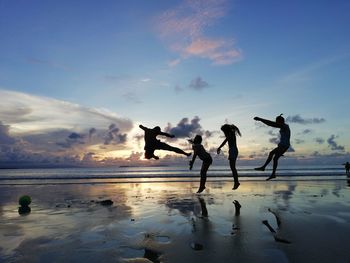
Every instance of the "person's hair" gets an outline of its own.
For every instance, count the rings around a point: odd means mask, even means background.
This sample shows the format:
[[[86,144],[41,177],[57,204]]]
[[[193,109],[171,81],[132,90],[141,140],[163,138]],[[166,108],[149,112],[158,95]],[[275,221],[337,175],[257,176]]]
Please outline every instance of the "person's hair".
[[[284,114],[280,114],[280,115],[276,117],[276,122],[283,123],[285,123],[285,121],[284,117],[281,116]]]
[[[155,126],[153,129],[159,132],[161,131],[161,128],[159,126]]]
[[[241,136],[241,133],[238,127],[232,124],[225,124],[221,126],[221,129],[224,133],[226,137],[233,135],[237,135]]]
[[[202,136],[200,135],[196,135],[194,139],[189,139],[188,141],[192,144],[201,144],[202,140]]]

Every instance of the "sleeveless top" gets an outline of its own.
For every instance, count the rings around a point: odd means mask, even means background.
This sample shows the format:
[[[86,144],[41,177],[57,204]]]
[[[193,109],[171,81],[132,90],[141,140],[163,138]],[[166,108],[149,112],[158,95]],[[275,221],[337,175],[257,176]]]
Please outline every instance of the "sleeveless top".
[[[209,153],[205,151],[205,150],[202,144],[193,144],[192,147],[195,154],[197,154],[198,157],[203,161],[211,159],[211,157]]]
[[[290,145],[290,136],[291,134],[289,126],[286,124],[285,123],[281,129],[280,127],[280,141],[278,145],[279,146],[285,147],[289,147]]]

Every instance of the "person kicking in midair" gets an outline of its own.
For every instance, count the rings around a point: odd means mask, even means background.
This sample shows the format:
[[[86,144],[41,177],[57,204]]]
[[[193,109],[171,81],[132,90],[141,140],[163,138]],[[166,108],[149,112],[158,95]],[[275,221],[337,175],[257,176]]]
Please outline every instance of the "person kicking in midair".
[[[163,142],[162,142],[156,138],[158,135],[165,136],[170,138],[174,138],[176,136],[161,131],[161,127],[157,126],[151,129],[146,127],[142,125],[139,125],[140,128],[144,130],[145,134],[144,136],[145,142],[145,148],[144,146],[145,154],[145,159],[149,159],[153,158],[157,160],[160,158],[158,156],[154,155],[154,151],[157,150],[163,150],[170,151],[187,156],[191,156],[191,153],[187,153],[180,149],[176,147],[171,146]]]

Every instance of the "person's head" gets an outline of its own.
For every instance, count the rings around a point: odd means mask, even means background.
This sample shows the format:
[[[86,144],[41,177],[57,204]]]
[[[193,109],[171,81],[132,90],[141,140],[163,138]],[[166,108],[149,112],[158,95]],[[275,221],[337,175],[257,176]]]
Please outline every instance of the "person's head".
[[[194,139],[193,138],[193,143],[196,144],[201,144],[202,142],[202,136],[200,135],[196,135]]]
[[[194,139],[189,139],[188,141],[192,144],[201,144],[202,140],[202,136],[200,135],[196,135]]]
[[[231,124],[225,124],[221,126],[221,129],[224,133],[226,137],[234,135],[235,135],[239,134],[237,135],[241,136],[241,134],[239,130],[235,125]]]
[[[158,126],[156,126],[152,129],[155,131],[159,133],[160,131],[161,133],[161,128]]]
[[[285,119],[281,116],[284,114],[280,114],[280,115],[276,117],[276,123],[280,124],[284,124],[285,123]]]

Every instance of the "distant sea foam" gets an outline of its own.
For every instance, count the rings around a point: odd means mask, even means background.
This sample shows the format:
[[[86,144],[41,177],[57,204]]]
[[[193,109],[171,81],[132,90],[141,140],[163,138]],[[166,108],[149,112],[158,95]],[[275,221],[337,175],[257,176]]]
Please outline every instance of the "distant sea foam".
[[[136,167],[119,167],[97,168],[56,168],[34,169],[0,169],[0,184],[29,184],[76,183],[113,183],[124,182],[181,181],[189,181],[198,180],[199,175],[200,165],[196,165],[192,171],[188,170],[187,166]],[[322,165],[313,165],[311,166],[282,166],[278,168],[277,173],[278,180],[292,180],[294,179],[303,180],[346,179],[343,165],[332,166]],[[268,169],[264,172],[254,170],[254,167],[248,166],[240,166],[238,172],[241,180],[262,180],[271,173],[271,169]],[[233,180],[229,166],[211,166],[208,172],[208,178],[213,181],[228,180]]]

